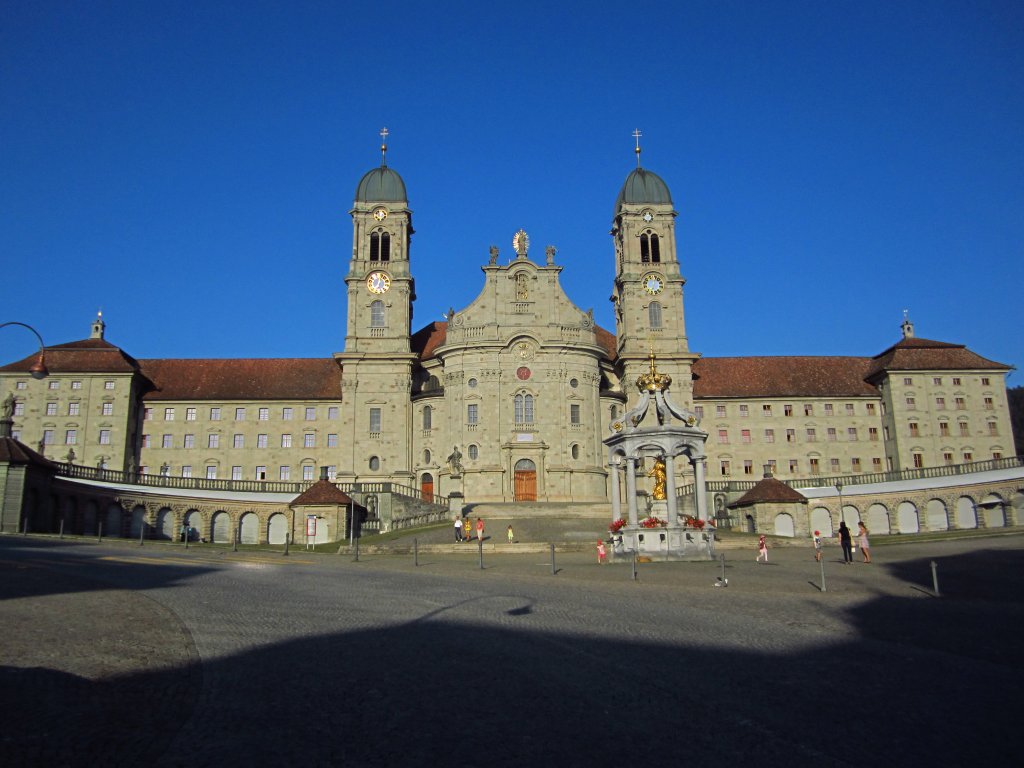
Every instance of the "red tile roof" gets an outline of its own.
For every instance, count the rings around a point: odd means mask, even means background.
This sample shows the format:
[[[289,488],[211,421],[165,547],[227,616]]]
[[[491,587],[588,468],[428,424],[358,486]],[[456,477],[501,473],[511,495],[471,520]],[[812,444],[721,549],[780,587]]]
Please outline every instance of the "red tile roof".
[[[0,437],[0,462],[12,464],[31,464],[49,468],[54,466],[52,462],[37,452],[28,447],[13,437]]]
[[[294,499],[289,506],[332,504],[347,505],[353,502],[352,498],[341,490],[329,480],[319,480]],[[360,504],[355,506],[361,508]]]
[[[760,503],[784,503],[795,502],[806,503],[807,499],[800,493],[773,477],[766,477],[757,483],[739,499],[728,505],[731,509]]]
[[[143,396],[145,400],[341,400],[341,366],[332,358],[299,358],[295,359],[154,359],[138,361],[142,374],[151,381],[154,388]]]
[[[868,378],[873,379],[888,371],[945,370],[1009,370],[1010,366],[983,358],[962,345],[913,337],[904,339],[872,358]]]
[[[134,373],[137,369],[137,361],[116,346],[102,339],[91,338],[69,343],[45,347],[45,364],[51,374],[80,373]],[[0,367],[0,372],[23,372],[27,373],[38,357],[38,351],[22,360]]]
[[[615,361],[617,354],[617,340],[615,334],[595,325],[595,334],[597,343],[606,350],[608,360]]]
[[[419,356],[419,360],[426,360],[433,357],[435,350],[446,342],[447,322],[434,321],[412,335],[410,341],[411,351]]]
[[[694,377],[694,398],[769,397],[807,397],[824,396],[838,397],[879,396],[878,390],[864,380],[870,369],[871,359],[856,357],[785,357],[703,357],[694,362],[692,369]]]

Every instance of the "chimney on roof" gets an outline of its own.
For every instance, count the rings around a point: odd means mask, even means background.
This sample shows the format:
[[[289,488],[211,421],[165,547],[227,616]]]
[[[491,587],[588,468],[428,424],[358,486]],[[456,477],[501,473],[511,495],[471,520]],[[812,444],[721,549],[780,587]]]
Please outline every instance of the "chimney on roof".
[[[908,316],[908,310],[903,310],[904,318],[901,327],[902,335],[904,339],[914,338],[914,327]]]
[[[102,311],[98,311],[97,317],[93,322],[91,326],[91,334],[90,338],[95,339],[104,339],[105,323],[102,318]]]

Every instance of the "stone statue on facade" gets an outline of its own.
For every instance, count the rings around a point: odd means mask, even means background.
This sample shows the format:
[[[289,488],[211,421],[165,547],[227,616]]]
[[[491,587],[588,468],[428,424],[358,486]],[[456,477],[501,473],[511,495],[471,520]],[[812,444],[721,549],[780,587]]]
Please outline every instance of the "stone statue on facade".
[[[498,259],[499,253],[499,249],[497,246],[491,245],[489,251],[490,256],[489,261],[489,265],[496,265]]]
[[[457,446],[453,446],[453,451],[447,459],[452,475],[458,475],[462,474],[463,466],[461,461],[462,455]]]
[[[548,267],[554,265],[555,256],[557,252],[556,248],[549,244],[546,248],[546,263]]]

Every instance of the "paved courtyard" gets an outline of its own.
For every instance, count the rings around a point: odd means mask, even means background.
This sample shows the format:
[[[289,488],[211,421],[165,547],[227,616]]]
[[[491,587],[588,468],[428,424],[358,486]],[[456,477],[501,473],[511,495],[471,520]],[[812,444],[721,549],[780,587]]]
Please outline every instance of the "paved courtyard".
[[[820,590],[821,571],[806,547],[773,548],[768,565],[754,563],[754,551],[726,550],[727,587],[717,586],[721,563],[642,563],[634,582],[630,564],[597,565],[590,553],[558,553],[553,574],[548,553],[486,554],[481,570],[476,552],[397,555],[340,556],[292,550],[290,556],[163,544],[67,542],[18,536],[0,536],[0,766],[431,765],[478,766],[754,763],[760,766],[1013,764],[1021,753],[1022,627],[1024,623],[1024,535],[876,547],[874,563],[842,566],[832,548],[826,556],[826,592]],[[931,560],[938,562],[941,598],[932,595]]]

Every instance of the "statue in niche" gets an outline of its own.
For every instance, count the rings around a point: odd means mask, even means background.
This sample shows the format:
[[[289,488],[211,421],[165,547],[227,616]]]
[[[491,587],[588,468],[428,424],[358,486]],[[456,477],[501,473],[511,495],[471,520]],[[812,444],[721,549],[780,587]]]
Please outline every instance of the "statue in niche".
[[[666,500],[666,466],[663,459],[657,458],[651,471],[646,476],[653,477],[655,481],[654,488],[652,492],[652,498],[656,500]]]
[[[528,279],[525,273],[520,273],[515,277],[516,291],[516,299],[521,301],[529,299],[528,284]]]

